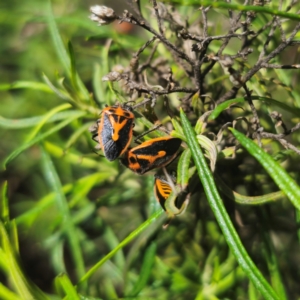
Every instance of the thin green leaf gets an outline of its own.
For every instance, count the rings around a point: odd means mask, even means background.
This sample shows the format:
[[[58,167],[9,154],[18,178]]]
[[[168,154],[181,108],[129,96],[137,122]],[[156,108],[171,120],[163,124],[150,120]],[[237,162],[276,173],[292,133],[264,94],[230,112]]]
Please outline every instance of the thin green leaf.
[[[48,25],[55,49],[59,59],[67,74],[69,74],[70,70],[70,63],[67,51],[66,50],[61,38],[57,27],[55,21],[52,10],[51,1],[47,0],[46,7]]]
[[[119,242],[119,239],[111,228],[110,226],[107,226],[103,235],[103,238],[109,249],[113,249],[118,246]],[[125,262],[125,259],[124,254],[122,251],[115,253],[114,263],[119,270],[121,270],[124,268],[126,260]]]
[[[253,11],[258,13],[262,13],[269,14],[273,16],[278,16],[294,20],[300,20],[300,15],[295,13],[289,13],[274,8],[270,8],[266,6],[260,6],[237,4],[223,2],[217,1],[218,2],[213,1],[189,0],[178,1],[179,0],[175,1],[183,5],[194,5],[203,6],[205,7],[210,6],[214,8],[227,9],[241,11]]]
[[[110,61],[108,57],[111,43],[111,40],[108,40],[104,47],[102,47],[101,56],[101,67],[99,64],[95,64],[94,70],[93,83],[93,89],[95,92],[96,100],[98,104],[102,107],[106,104],[111,105],[112,103],[112,98],[110,92],[108,95],[107,90],[107,83],[102,81],[102,76],[107,75],[109,71],[109,67],[108,62]]]
[[[58,97],[62,99],[70,102],[74,102],[74,101],[69,93],[64,89],[59,89],[55,87],[48,77],[44,74],[42,76],[43,79],[49,87]]]
[[[95,64],[94,66],[93,79],[93,86],[94,96],[95,100],[99,107],[102,107],[104,102],[105,96],[105,90],[104,85],[102,81],[103,74],[101,73],[103,72],[99,64]]]
[[[278,107],[285,111],[289,112],[294,115],[298,117],[300,114],[300,108],[294,107],[295,106],[290,106],[283,102],[281,102],[277,100],[272,98],[266,97],[253,96],[252,99],[254,100],[258,100],[264,102],[269,105],[273,105]]]
[[[66,109],[71,108],[71,105],[67,103],[68,104],[63,104],[52,109],[47,113],[46,113],[34,129],[29,133],[25,142],[25,143],[28,142],[34,138],[38,133],[46,122],[53,116],[59,112]]]
[[[66,198],[62,191],[61,183],[55,168],[51,159],[46,151],[41,147],[42,157],[42,167],[44,176],[51,189],[55,192],[56,196],[56,203],[58,208],[61,213],[62,219],[62,227],[66,234],[68,239],[70,252],[73,259],[74,264],[76,267],[76,273],[79,279],[84,273],[85,271],[84,263],[81,251],[80,243],[78,237],[72,218],[71,213],[69,209],[68,203]]]
[[[76,67],[76,62],[74,50],[71,42],[69,40],[68,44],[69,56],[70,54],[71,68],[70,73],[72,85],[75,90],[80,96],[81,99],[85,99],[85,100],[89,99],[89,93],[85,86],[81,80],[77,72]]]
[[[273,202],[277,200],[281,199],[286,196],[280,191],[267,194],[258,196],[248,196],[242,195],[230,189],[224,182],[217,174],[215,174],[215,178],[218,185],[218,189],[225,195],[234,201],[240,204],[247,205],[259,205],[264,204],[269,202]]]
[[[239,280],[244,279],[245,275],[241,268],[235,268],[234,270],[229,273],[229,274],[218,280],[213,281],[213,283],[208,284],[204,285],[204,287],[199,293],[195,299],[195,300],[199,300],[210,299],[218,300],[217,296],[227,291],[233,286],[237,284]],[[216,269],[215,265],[213,268]]]
[[[202,130],[205,124],[205,123],[201,117],[197,120],[197,122],[194,128],[196,133],[197,134],[201,134],[203,130]]]
[[[66,272],[65,260],[64,256],[65,248],[65,243],[66,242],[61,239],[54,239],[57,238],[52,236],[47,239],[45,243],[48,247],[49,248],[51,248],[51,260],[53,268],[53,269],[57,275],[58,274]]]
[[[39,202],[30,209],[27,210],[22,214],[15,218],[17,225],[26,223],[30,226],[37,216],[45,210],[49,208],[49,206],[53,205],[56,196],[55,192],[52,192],[47,195],[39,200]],[[69,184],[67,184],[62,188],[62,192],[66,194],[70,192],[73,188],[73,185]]]
[[[103,299],[118,299],[119,297],[118,292],[117,294],[116,286],[115,288],[114,284],[110,278],[104,278],[102,282],[103,290]],[[102,300],[101,298],[100,300]]]
[[[93,203],[84,203],[85,205],[79,209],[75,211],[72,215],[72,218],[75,225],[79,225],[85,222],[87,222],[92,218],[94,213],[96,209],[96,205]]]
[[[20,297],[16,294],[10,290],[1,283],[0,284],[0,299],[5,300],[24,300],[24,299]]]
[[[201,114],[202,111],[203,113],[203,106],[204,106],[203,102],[199,96],[199,93],[198,92],[196,93],[192,96],[190,102],[191,100],[191,105],[196,115]]]
[[[299,93],[297,89],[293,88],[293,84],[292,84],[290,76],[288,72],[285,71],[287,70],[281,69],[274,69],[274,71],[277,75],[282,84],[285,84],[286,88],[285,88],[289,94],[291,98],[295,103],[298,108],[300,107],[300,97]]]
[[[119,103],[126,102],[123,100],[125,100],[123,95],[115,88],[114,87],[114,83],[111,81],[107,81],[107,83],[110,93],[111,91],[110,95],[112,96],[106,98],[110,99],[115,98]],[[109,94],[108,92],[106,96]],[[109,103],[111,102],[110,100]]]
[[[55,157],[60,158],[64,157],[65,161],[75,165],[76,165],[77,168],[79,166],[83,168],[93,169],[97,169],[103,174],[107,174],[107,179],[114,177],[118,174],[118,170],[116,168],[114,163],[108,162],[105,158],[101,157],[100,157],[96,159],[92,159],[85,157],[82,156],[82,154],[78,154],[73,152],[74,151],[65,151],[65,149],[58,146],[47,141],[45,141],[45,147],[46,149],[51,155]]]
[[[164,211],[161,208],[160,210],[151,215],[149,218],[136,229],[126,237],[123,241],[118,244],[118,246],[111,251],[103,258],[97,263],[82,277],[78,283],[79,286],[81,284],[90,278],[102,265],[112,257],[116,254],[115,253],[121,249],[134,239],[135,237],[141,233],[151,225],[151,223],[155,221]]]
[[[13,219],[14,220],[10,221],[8,228],[9,228],[8,231],[10,239],[10,243],[12,248],[15,253],[19,255],[19,244],[18,231],[15,220]]]
[[[277,295],[262,275],[253,262],[242,244],[225,208],[222,200],[219,195],[212,175],[206,163],[205,158],[199,145],[196,138],[195,133],[191,126],[189,121],[181,108],[180,113],[184,132],[187,139],[187,143],[192,153],[192,156],[197,169],[200,180],[203,186],[209,203],[214,213],[228,245],[235,256],[238,262],[246,274],[256,287],[266,299],[278,299]]]
[[[197,135],[197,139],[199,144],[205,151],[206,156],[207,156],[210,161],[210,167],[212,172],[214,172],[217,158],[218,152],[217,148],[214,142],[205,136],[200,134],[201,135]]]
[[[9,221],[9,210],[8,203],[7,192],[7,188],[8,184],[6,180],[5,182],[2,183],[1,191],[0,212],[1,220],[4,224],[5,223]]]
[[[21,119],[7,119],[0,116],[0,127],[10,129],[22,129],[34,126],[41,122],[41,121],[44,117],[44,115],[40,116],[39,116]],[[76,116],[78,116],[79,110],[69,110],[71,111],[64,112],[60,112],[52,116],[48,119],[47,118],[46,123],[56,122],[57,121],[64,120],[69,117]]]
[[[275,250],[270,236],[270,231],[271,231],[268,225],[269,221],[266,216],[266,214],[263,214],[263,216],[261,216],[263,220],[262,225],[264,229],[260,231],[263,238],[265,247],[263,247],[263,251],[265,255],[264,255],[266,259],[270,275],[270,279],[275,290],[279,296],[281,300],[286,300],[287,298],[286,292],[283,283],[282,277],[279,270],[278,260],[276,256]]]
[[[219,238],[219,240],[217,243],[216,242],[206,258],[201,274],[201,282],[202,282],[204,286],[209,285],[212,280],[212,274],[213,276],[212,270],[212,266],[214,261],[218,258],[218,254],[220,250],[220,245],[223,240],[222,238]]]
[[[236,269],[237,263],[235,258],[232,252],[230,250],[228,254],[228,255],[225,261],[223,261],[220,267],[220,276],[223,277],[230,273],[231,271]],[[223,238],[221,240],[223,243]]]
[[[99,186],[110,178],[111,174],[107,171],[102,171],[104,172],[100,172],[92,173],[84,177],[82,177],[73,184],[72,193],[71,197],[70,195],[69,205],[71,208],[78,204],[80,200],[85,198],[94,186]]]
[[[80,300],[80,298],[76,290],[71,282],[69,278],[66,274],[63,274],[59,275],[55,278],[56,284],[59,284],[65,292],[66,293],[66,297],[63,299],[76,300]]]
[[[183,153],[181,155],[178,163],[177,170],[177,182],[183,189],[188,185],[189,177],[189,167],[191,159],[191,154],[190,149],[185,149]]]
[[[0,227],[1,247],[5,253],[7,266],[9,273],[11,281],[18,293],[21,298],[30,300],[39,299],[43,300],[48,298],[43,292],[39,290],[37,286],[36,286],[27,279],[20,267],[19,263],[19,258],[13,247],[10,242],[9,236],[2,222],[0,222]]]
[[[138,280],[131,291],[128,296],[131,297],[135,297],[140,293],[147,283],[151,274],[155,259],[156,252],[157,248],[157,244],[153,241],[148,248],[146,250],[143,261]]]
[[[121,102],[122,102],[121,98],[124,96],[118,91],[113,88],[113,82],[107,81],[109,82],[103,82],[102,80],[103,76],[108,74],[110,70],[110,63],[109,54],[112,42],[112,38],[109,39],[108,39],[105,45],[106,46],[102,48],[101,55],[101,63],[102,73],[101,82],[104,88],[107,84],[108,88],[106,91],[105,97],[102,101],[105,99],[105,103],[109,104],[107,105],[112,105],[113,101],[114,96],[115,97]]]
[[[62,187],[62,193],[66,194],[70,194],[72,191],[72,195],[69,202],[69,207],[71,208],[75,206],[83,197],[85,197],[94,185],[99,185],[107,180],[111,176],[111,172],[107,171],[102,172],[98,172],[81,178],[75,182],[71,184],[67,184]],[[52,192],[40,199],[37,204],[32,207],[32,208],[27,210],[22,214],[16,217],[16,221],[17,225],[26,223],[29,228],[37,217],[52,205],[54,204],[56,195],[55,192]]]
[[[198,119],[194,128],[195,131],[197,135],[203,134],[205,131],[207,124],[207,120],[210,115],[210,114],[214,111],[210,110],[204,113],[205,114],[200,113],[201,115]]]
[[[251,99],[254,100],[258,100],[264,102],[265,102],[270,105],[274,105],[299,117],[300,113],[300,109],[299,108],[291,107],[288,105],[284,103],[268,97],[252,96]],[[225,101],[216,107],[209,117],[208,120],[213,120],[217,118],[220,114],[222,112],[228,108],[232,105],[245,102],[247,101],[244,97],[242,98],[237,98]]]
[[[256,290],[254,285],[250,280],[248,290],[248,294],[249,300],[260,300],[260,297],[258,297],[257,292],[257,290]]]
[[[4,90],[21,89],[31,89],[37,91],[37,90],[49,93],[53,93],[53,91],[45,84],[40,82],[24,81],[16,81],[10,84],[0,84],[0,90]]]
[[[81,136],[82,135],[87,132],[91,125],[92,124],[87,123],[83,125],[72,134],[66,143],[65,148],[66,149],[70,148]]]
[[[87,113],[81,111],[76,114],[75,114],[71,117],[63,121],[57,125],[52,127],[51,129],[28,142],[24,144],[23,144],[8,156],[5,160],[2,167],[6,168],[6,165],[17,156],[22,152],[33,145],[51,135],[67,125],[76,119],[77,119],[85,115]]]
[[[78,90],[81,94],[81,98],[85,99],[85,100],[89,99],[89,93],[80,79],[77,73],[72,67],[72,63],[74,63],[74,55],[69,58],[69,57],[64,44],[59,33],[55,20],[54,16],[52,11],[51,2],[52,1],[48,0],[47,3],[46,11],[48,12],[47,17],[48,25],[55,49],[59,59],[64,68],[66,73],[72,78],[72,73],[75,73],[74,81],[75,85],[74,87],[78,87],[77,92]]]
[[[176,136],[174,135],[175,133],[176,132],[177,137],[179,136],[177,135],[184,137],[183,130],[179,122],[174,118],[172,118],[171,121],[174,128],[175,129],[175,132],[173,131],[172,134],[173,132],[173,136]]]
[[[251,140],[236,130],[231,128],[233,134],[242,145],[252,156],[256,158],[258,162],[262,165],[274,181],[278,186],[281,191],[285,194],[296,208],[300,211],[300,189],[298,185],[282,167],[268,154]]]
[[[77,75],[76,70],[76,62],[75,58],[74,51],[71,41],[68,42],[68,47],[70,59],[71,65],[70,75],[72,84],[76,91],[77,89],[78,91],[78,86],[76,78]]]
[[[238,103],[242,103],[246,101],[246,99],[244,98],[236,98],[234,99],[228,100],[218,105],[213,111],[209,117],[208,120],[213,120],[217,118],[221,113],[232,105],[234,105]]]

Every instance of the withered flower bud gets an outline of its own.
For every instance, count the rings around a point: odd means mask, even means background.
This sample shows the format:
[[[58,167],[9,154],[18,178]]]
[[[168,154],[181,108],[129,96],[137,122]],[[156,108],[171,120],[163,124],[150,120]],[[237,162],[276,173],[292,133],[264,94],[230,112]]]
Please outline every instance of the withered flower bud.
[[[138,68],[139,64],[139,57],[137,56],[133,56],[131,60],[130,59],[130,64],[131,70],[132,72],[136,72]]]
[[[115,13],[113,9],[105,6],[96,5],[89,8],[92,14],[89,17],[92,21],[97,22],[99,26],[104,25],[110,24],[112,22],[117,19],[117,15]]]
[[[221,65],[222,64],[223,67],[227,68],[231,67],[234,63],[234,62],[231,57],[230,57],[226,55],[219,57],[219,61]]]
[[[111,72],[106,75],[102,77],[102,81],[119,81],[121,78],[121,73],[120,73],[116,71],[113,71]]]

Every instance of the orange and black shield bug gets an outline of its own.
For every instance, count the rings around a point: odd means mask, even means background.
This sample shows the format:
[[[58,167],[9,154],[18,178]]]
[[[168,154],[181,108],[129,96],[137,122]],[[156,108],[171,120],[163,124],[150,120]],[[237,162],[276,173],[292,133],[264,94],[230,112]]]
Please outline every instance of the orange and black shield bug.
[[[155,175],[154,188],[154,193],[155,197],[165,211],[166,211],[165,203],[166,201],[169,197],[172,191],[172,189],[168,182],[156,176]]]
[[[98,128],[97,133],[94,137],[98,141],[101,148],[105,156],[108,160],[112,161],[116,159],[125,152],[129,145],[131,141],[133,133],[134,121],[134,115],[132,111],[132,108],[128,106],[115,105],[104,108],[102,112],[102,116],[98,124]]]
[[[176,156],[178,151],[181,144],[181,139],[177,138],[169,137],[159,137],[147,141],[138,146],[131,149],[125,152],[124,156],[121,160],[122,164],[129,168],[134,172],[141,175],[152,169],[162,167],[170,163]]]

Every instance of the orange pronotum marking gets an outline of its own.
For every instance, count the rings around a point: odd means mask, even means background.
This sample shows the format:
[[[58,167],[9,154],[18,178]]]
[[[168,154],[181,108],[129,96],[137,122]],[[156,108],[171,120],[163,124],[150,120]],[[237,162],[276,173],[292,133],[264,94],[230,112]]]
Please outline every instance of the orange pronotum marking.
[[[127,119],[124,119],[121,123],[120,120],[121,116],[118,117],[118,121],[116,123],[113,117],[111,115],[109,118],[112,125],[114,129],[114,131],[112,137],[113,140],[116,141],[118,140],[120,136],[119,137],[119,133],[126,124],[127,123]]]
[[[114,131],[113,130],[112,140],[115,141],[119,140],[120,136],[120,132],[124,127],[126,124],[128,119],[134,119],[134,116],[132,112],[126,110],[120,106],[116,107],[108,107],[103,110],[102,113],[105,113],[109,115],[109,120],[112,126]],[[121,117],[125,118],[122,122],[120,121]],[[114,117],[114,116],[117,116],[117,122]]]

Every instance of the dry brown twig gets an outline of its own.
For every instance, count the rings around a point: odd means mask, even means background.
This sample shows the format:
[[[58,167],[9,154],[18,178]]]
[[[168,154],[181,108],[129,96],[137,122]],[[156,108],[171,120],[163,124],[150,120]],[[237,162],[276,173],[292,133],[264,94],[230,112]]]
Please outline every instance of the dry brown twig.
[[[260,138],[271,138],[278,141],[285,147],[292,149],[297,153],[299,152],[284,140],[284,136],[279,136],[265,132],[261,125],[257,110],[253,104],[250,92],[247,87],[247,82],[262,69],[300,69],[299,64],[289,64],[272,63],[271,60],[278,56],[289,46],[298,45],[299,41],[293,40],[300,29],[300,23],[294,23],[294,28],[287,33],[282,25],[284,20],[276,15],[259,28],[251,25],[257,16],[255,12],[238,12],[228,11],[229,25],[224,34],[212,35],[213,29],[209,21],[210,7],[195,7],[195,13],[199,12],[200,21],[180,20],[180,14],[176,11],[176,7],[165,5],[156,0],[151,0],[153,12],[158,30],[154,29],[152,22],[144,19],[141,13],[139,1],[135,1],[137,6],[133,9],[134,15],[125,10],[121,17],[110,11],[108,16],[98,16],[92,20],[101,20],[101,25],[109,23],[113,20],[131,23],[153,35],[134,55],[131,69],[117,76],[117,80],[122,79],[127,90],[131,93],[136,92],[140,95],[155,95],[155,98],[173,93],[182,93],[182,103],[187,111],[192,111],[191,102],[194,96],[199,94],[199,98],[203,103],[205,99],[202,95],[211,94],[215,103],[219,104],[229,99],[235,98],[244,88],[254,121],[254,134],[261,145]],[[207,81],[208,74],[221,66],[228,76],[232,84],[231,88],[226,90],[222,84],[213,90]],[[157,46],[162,43],[169,52],[176,66],[183,71],[189,82],[173,76],[168,63],[168,57],[157,62]],[[234,55],[222,55],[232,40],[238,40],[240,47]],[[215,54],[211,53],[210,44],[216,41],[222,42]],[[255,52],[257,59],[253,65],[249,66],[248,56]],[[296,6],[297,0],[292,0],[284,11],[289,11]],[[151,49],[150,54],[144,59],[142,55],[145,49]],[[151,75],[151,85],[147,81],[148,76],[143,75],[145,71]],[[279,35],[279,44],[270,43]],[[172,38],[166,36],[166,31],[173,33]],[[227,66],[223,63],[227,60],[232,60]],[[251,4],[249,0],[245,0],[244,5]],[[260,49],[258,56],[253,49]],[[190,43],[190,48],[183,48]],[[254,5],[265,5],[260,2],[256,4]],[[239,68],[235,67],[238,62]]]

